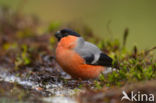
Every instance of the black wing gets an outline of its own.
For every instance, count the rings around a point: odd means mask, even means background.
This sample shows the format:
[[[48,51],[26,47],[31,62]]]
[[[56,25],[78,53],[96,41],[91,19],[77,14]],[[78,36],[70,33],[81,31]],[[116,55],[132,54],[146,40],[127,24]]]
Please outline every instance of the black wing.
[[[78,44],[76,48],[75,49],[75,50],[81,57],[85,59],[86,63],[86,64],[95,65],[107,66],[111,66],[112,64],[112,59],[108,56],[100,51],[100,49],[93,44],[88,42],[86,42],[82,39],[84,38],[79,38],[78,40]]]
[[[96,65],[108,66],[108,67],[112,66],[112,58],[111,58],[105,54],[104,53],[100,53],[100,56],[98,60],[95,64]]]

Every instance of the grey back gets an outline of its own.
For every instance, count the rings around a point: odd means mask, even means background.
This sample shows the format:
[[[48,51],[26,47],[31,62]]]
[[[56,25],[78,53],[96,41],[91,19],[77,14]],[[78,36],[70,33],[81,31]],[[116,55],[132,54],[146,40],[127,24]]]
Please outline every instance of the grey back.
[[[96,63],[98,60],[100,56],[101,51],[100,50],[98,47],[93,44],[89,42],[83,41],[85,40],[81,37],[79,37],[77,41],[77,45],[75,49],[75,50],[79,55],[85,59],[87,63],[92,64]]]

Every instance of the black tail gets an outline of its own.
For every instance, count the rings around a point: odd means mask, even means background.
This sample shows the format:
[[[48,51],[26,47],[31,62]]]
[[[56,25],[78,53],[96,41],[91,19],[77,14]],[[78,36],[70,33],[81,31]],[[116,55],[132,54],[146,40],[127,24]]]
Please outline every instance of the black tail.
[[[112,60],[113,62],[112,58],[111,58],[105,54],[103,53],[101,53],[100,56],[99,60],[97,61],[97,65],[100,65],[110,67],[112,66]]]

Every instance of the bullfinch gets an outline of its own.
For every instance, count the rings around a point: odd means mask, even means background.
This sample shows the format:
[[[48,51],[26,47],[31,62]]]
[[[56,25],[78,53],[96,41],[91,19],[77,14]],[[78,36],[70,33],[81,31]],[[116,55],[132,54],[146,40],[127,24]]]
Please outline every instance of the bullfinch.
[[[58,43],[56,49],[56,60],[61,67],[62,67],[64,71],[71,75],[73,78],[82,79],[90,79],[97,78],[101,72],[106,72],[111,71],[107,69],[107,67],[111,67],[112,63],[112,59],[101,51],[98,47],[91,43],[86,41],[76,32],[72,30],[68,29],[63,29],[59,31],[58,30],[55,34],[55,36],[58,40]]]

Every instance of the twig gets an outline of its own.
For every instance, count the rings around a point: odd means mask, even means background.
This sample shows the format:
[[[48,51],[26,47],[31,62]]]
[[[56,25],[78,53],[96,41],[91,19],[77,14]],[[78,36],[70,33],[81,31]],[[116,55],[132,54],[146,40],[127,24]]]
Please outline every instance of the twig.
[[[127,27],[124,32],[123,39],[123,49],[126,45],[127,39],[129,33],[129,29]]]
[[[156,49],[156,46],[154,46],[154,47],[150,49],[145,51],[145,55],[149,54],[150,52]]]

